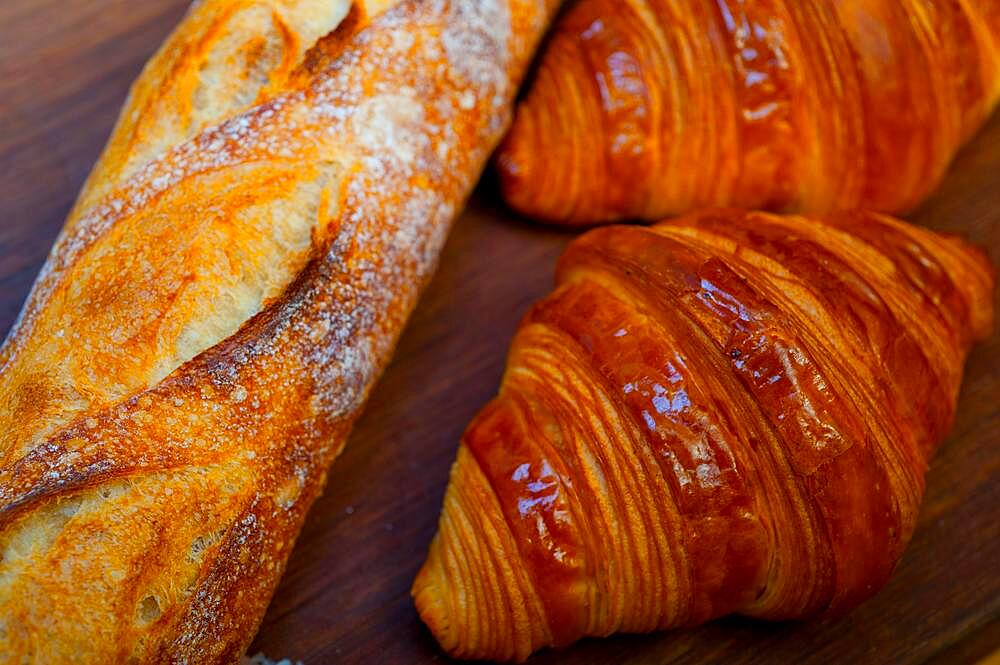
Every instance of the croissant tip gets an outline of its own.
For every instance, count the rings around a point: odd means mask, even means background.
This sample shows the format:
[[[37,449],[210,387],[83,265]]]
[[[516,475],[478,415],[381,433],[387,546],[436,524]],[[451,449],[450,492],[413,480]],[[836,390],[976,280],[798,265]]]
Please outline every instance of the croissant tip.
[[[552,172],[542,172],[543,167],[539,162],[538,151],[544,150],[539,139],[532,139],[529,129],[524,129],[529,122],[520,118],[528,114],[519,114],[518,121],[502,142],[495,155],[494,163],[501,196],[508,207],[518,214],[537,224],[581,229],[605,224],[618,220],[604,212],[587,209],[582,212],[575,211],[562,197],[552,197],[552,191],[563,191],[572,186],[566,183],[554,185],[550,183],[540,184],[539,180],[552,178]]]
[[[444,597],[440,571],[436,563],[439,559],[432,554],[423,565],[417,575],[411,588],[411,594],[418,614],[430,631],[435,639],[446,652],[453,655],[457,645],[457,638]],[[432,553],[437,542],[437,537],[432,545]]]
[[[517,546],[508,530],[499,504],[475,459],[463,443],[459,449],[445,496],[438,532],[430,546],[427,558],[411,588],[411,594],[420,617],[445,652],[452,658],[503,661],[523,661],[535,650],[551,642],[543,610],[517,554]]]
[[[513,206],[518,199],[518,192],[522,189],[526,170],[521,147],[522,141],[518,139],[517,132],[513,129],[504,139],[497,151],[494,162],[498,174],[501,191],[504,198]]]
[[[502,197],[509,207],[519,214],[529,217],[536,221],[559,221],[551,215],[547,214],[540,196],[539,184],[534,180],[542,176],[536,167],[540,164],[538,154],[543,142],[536,134],[533,114],[527,109],[522,107],[517,109],[514,123],[496,150],[494,164],[498,177],[499,187]]]

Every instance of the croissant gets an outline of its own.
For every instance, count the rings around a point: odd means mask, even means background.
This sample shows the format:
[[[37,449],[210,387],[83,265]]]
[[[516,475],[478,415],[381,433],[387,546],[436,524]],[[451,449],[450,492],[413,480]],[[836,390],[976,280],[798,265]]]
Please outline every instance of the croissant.
[[[508,204],[526,215],[559,223],[582,224],[628,219],[656,220],[709,205],[819,214],[861,208],[897,214],[912,209],[937,186],[957,149],[979,129],[1000,97],[1000,0],[937,2],[924,0],[581,0],[558,21],[510,132],[497,153],[501,187]]]
[[[641,632],[692,625],[731,613],[776,620],[847,611],[884,585],[914,530],[929,457],[951,424],[968,346],[990,334],[994,275],[984,254],[960,241],[869,212],[810,219],[726,210],[694,214],[650,227],[614,226],[592,231],[573,242],[559,262],[556,291],[529,310],[514,339],[499,394],[473,421],[463,436],[447,491],[438,532],[412,590],[418,611],[444,649],[456,657],[521,660],[539,648],[617,632]]]
[[[516,88],[556,2],[549,0],[203,0],[197,3],[135,84],[117,127],[0,352],[0,655],[2,663],[236,663],[252,639],[306,515],[434,267],[448,230],[507,124]]]

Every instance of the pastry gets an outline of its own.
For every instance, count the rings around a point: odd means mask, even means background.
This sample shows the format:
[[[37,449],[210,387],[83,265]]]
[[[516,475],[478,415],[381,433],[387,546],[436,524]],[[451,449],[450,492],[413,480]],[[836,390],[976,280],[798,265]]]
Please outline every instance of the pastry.
[[[650,227],[612,226],[592,231],[573,242],[558,264],[556,291],[530,309],[515,335],[499,394],[477,415],[463,436],[444,502],[439,531],[412,588],[417,609],[444,649],[457,658],[521,660],[537,649],[594,636],[692,626],[733,612],[774,621],[845,612],[884,586],[915,528],[929,457],[952,423],[966,352],[992,329],[994,274],[984,254],[955,237],[946,237],[871,212],[805,219],[730,210],[697,213]]]
[[[867,209],[899,214],[915,207],[937,186],[958,148],[976,132],[1000,98],[1000,1],[937,2],[918,0],[581,0],[558,21],[497,159],[502,188],[509,205],[528,216],[565,224],[586,224],[628,219],[653,221],[706,206],[729,206],[820,214],[836,210]]]

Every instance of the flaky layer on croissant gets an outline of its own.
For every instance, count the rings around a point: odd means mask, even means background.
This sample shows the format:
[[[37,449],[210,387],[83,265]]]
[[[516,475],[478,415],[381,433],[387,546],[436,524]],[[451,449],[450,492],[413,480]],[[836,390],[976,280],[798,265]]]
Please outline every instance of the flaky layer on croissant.
[[[926,0],[581,0],[557,25],[498,159],[504,195],[512,207],[532,217],[580,225],[626,219],[654,220],[711,205],[817,213],[856,208],[900,213],[912,208],[936,187],[957,149],[981,126],[1000,96],[1000,0],[933,2]]]
[[[564,645],[582,637],[686,626],[734,612],[774,620],[848,610],[884,585],[909,539],[918,513],[928,459],[952,420],[967,349],[991,330],[994,275],[985,255],[961,241],[870,213],[813,220],[728,210],[698,214],[650,227],[610,227],[590,232],[572,244],[560,262],[556,290],[529,312],[515,336],[499,395],[477,416],[464,435],[446,495],[439,531],[412,589],[419,612],[447,652],[462,658],[519,659],[546,645]]]

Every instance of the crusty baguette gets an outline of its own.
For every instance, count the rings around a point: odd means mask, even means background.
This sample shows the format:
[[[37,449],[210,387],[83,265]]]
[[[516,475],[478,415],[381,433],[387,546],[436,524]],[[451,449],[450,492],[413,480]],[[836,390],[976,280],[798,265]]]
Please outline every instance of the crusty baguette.
[[[555,0],[401,0],[344,6],[343,2],[204,0],[194,8],[136,84],[114,134],[0,354],[0,652],[5,663],[234,662],[252,639],[306,513],[434,265],[448,229],[506,124],[513,94]],[[275,48],[267,22],[279,22],[283,43]]]

